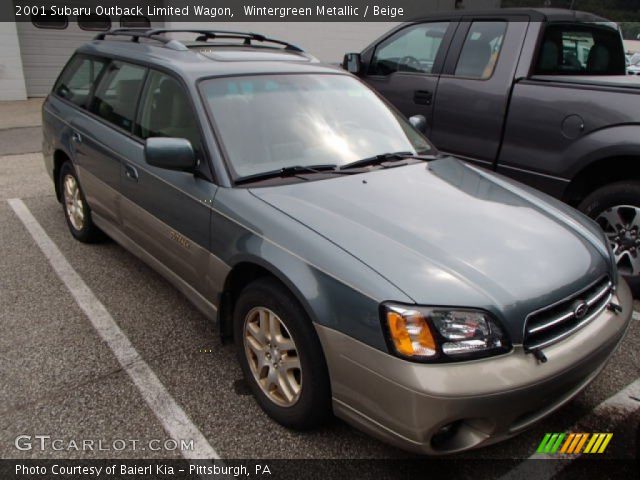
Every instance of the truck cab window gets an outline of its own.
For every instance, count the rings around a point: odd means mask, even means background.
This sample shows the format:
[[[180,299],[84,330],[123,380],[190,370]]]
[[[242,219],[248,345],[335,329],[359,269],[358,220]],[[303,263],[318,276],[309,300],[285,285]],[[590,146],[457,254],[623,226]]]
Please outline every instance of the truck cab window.
[[[495,68],[502,46],[507,26],[507,22],[503,21],[477,21],[472,24],[467,34],[455,71],[455,76],[465,77],[479,79],[487,79],[491,77]]]
[[[625,65],[624,50],[620,34],[615,28],[605,25],[592,24],[588,25],[578,25],[574,24],[567,24],[547,25],[538,54],[535,73],[545,75],[622,75],[626,74]]]
[[[449,25],[447,21],[421,24],[403,29],[384,41],[377,47],[369,68],[369,75],[389,75],[396,72],[417,73],[427,74],[431,73],[443,39]]]

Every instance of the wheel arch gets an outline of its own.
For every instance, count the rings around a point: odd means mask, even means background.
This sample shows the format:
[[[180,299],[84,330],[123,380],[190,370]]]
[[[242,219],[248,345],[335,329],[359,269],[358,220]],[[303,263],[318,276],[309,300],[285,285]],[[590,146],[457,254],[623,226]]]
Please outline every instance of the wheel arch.
[[[223,343],[227,343],[233,340],[233,314],[236,302],[241,291],[248,285],[258,279],[266,277],[271,278],[279,283],[293,295],[312,321],[316,318],[311,307],[300,290],[279,268],[261,258],[250,256],[238,259],[226,276],[220,298],[217,318],[218,316],[219,330]]]
[[[71,157],[62,149],[56,149],[53,154],[53,176],[55,192],[57,199],[60,203],[61,199],[60,184],[59,177],[62,165],[67,161],[71,161]]]
[[[606,185],[620,181],[629,180],[640,180],[640,151],[636,154],[631,154],[610,156],[606,156],[592,161],[586,166],[577,172],[569,184],[566,188],[562,200],[575,207],[588,195],[594,191]]]

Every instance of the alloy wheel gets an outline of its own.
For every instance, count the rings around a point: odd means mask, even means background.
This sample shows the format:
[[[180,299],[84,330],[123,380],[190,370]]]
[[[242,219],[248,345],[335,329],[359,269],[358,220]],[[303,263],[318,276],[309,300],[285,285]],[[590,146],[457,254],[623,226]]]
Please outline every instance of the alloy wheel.
[[[76,179],[73,175],[68,174],[64,177],[63,188],[63,192],[66,208],[66,212],[70,222],[75,230],[79,231],[83,229],[85,215],[84,208],[84,204],[82,200],[78,183]]]
[[[302,390],[302,372],[299,355],[294,341],[283,321],[272,311],[264,307],[255,307],[249,311],[245,318],[244,325],[244,348],[250,369],[261,390],[272,402],[282,407],[292,407],[298,400]]]
[[[597,216],[596,220],[603,229],[611,245],[619,271],[624,275],[633,276],[640,275],[640,207],[625,205],[620,205],[609,208]]]

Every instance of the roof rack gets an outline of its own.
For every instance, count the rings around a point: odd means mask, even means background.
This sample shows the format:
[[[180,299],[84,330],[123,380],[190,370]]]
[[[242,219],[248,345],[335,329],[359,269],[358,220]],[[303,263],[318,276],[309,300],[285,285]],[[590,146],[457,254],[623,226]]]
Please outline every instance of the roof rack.
[[[189,49],[181,42],[174,39],[167,38],[164,34],[169,33],[190,33],[199,34],[195,41],[202,42],[217,39],[239,39],[243,40],[243,45],[252,46],[252,42],[264,42],[281,45],[287,50],[298,52],[304,52],[304,50],[292,44],[279,40],[270,38],[258,33],[217,30],[181,29],[161,29],[131,28],[120,28],[98,34],[94,39],[97,40],[105,40],[107,36],[111,36],[130,37],[132,42],[138,43],[140,38],[161,42],[165,47],[182,51]]]

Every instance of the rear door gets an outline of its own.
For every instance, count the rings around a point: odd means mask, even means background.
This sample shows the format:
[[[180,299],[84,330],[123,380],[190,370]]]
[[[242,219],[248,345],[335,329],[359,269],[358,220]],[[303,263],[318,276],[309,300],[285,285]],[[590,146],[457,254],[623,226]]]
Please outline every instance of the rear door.
[[[119,205],[120,195],[120,167],[122,159],[127,157],[134,142],[132,132],[136,104],[147,70],[143,67],[112,60],[106,67],[88,104],[89,114],[75,118],[70,122],[73,130],[72,140],[75,150],[76,167],[88,202],[93,211],[103,219],[115,225],[120,223]]]
[[[376,46],[366,67],[366,72],[363,78],[374,88],[385,97],[407,117],[419,114],[424,115],[427,121],[427,134],[429,134],[432,117],[434,100],[438,84],[439,73],[445,57],[446,49],[457,23],[449,21],[435,21],[410,25],[394,32]]]
[[[512,85],[519,56],[528,26],[527,17],[502,17],[482,18],[464,17],[457,30],[440,78],[435,106],[431,139],[440,150],[461,156],[487,166],[492,166],[498,154]]]

